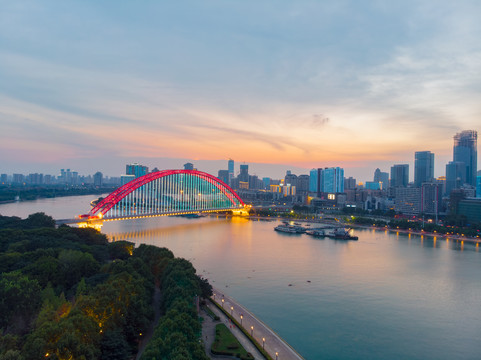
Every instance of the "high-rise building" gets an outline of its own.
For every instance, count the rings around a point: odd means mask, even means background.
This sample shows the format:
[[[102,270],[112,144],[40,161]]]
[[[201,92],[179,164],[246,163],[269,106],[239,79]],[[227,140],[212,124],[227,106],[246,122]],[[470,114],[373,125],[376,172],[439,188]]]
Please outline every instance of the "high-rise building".
[[[120,180],[120,185],[122,186],[135,179],[136,178],[135,175],[121,175]]]
[[[395,211],[403,214],[410,215],[417,215],[420,213],[421,205],[421,189],[414,187],[407,187],[399,186],[395,188]]]
[[[43,184],[43,174],[36,173],[32,173],[27,176],[27,182],[32,185],[38,185]]]
[[[409,182],[409,165],[407,164],[396,164],[391,167],[391,177],[390,186],[393,187],[407,187],[407,186]]]
[[[238,177],[239,179],[239,181],[246,182],[248,183],[249,181],[248,165],[247,164],[243,164],[241,165],[240,166],[240,172]]]
[[[415,158],[414,181],[414,185],[417,187],[421,187],[423,183],[429,182],[433,182],[434,178],[434,154],[429,151],[421,151],[419,152],[415,152]]]
[[[321,192],[330,193],[344,193],[344,168],[336,167],[321,169],[320,181],[321,187]]]
[[[297,186],[297,182],[298,178],[297,175],[293,174],[292,173],[289,169],[286,173],[284,180],[284,184],[286,185],[289,184],[292,186]]]
[[[218,173],[218,178],[222,181],[227,184],[229,184],[229,174],[228,170],[219,170]]]
[[[478,171],[477,175],[476,190],[476,196],[477,198],[481,198],[481,171]]]
[[[381,190],[382,188],[382,183],[380,182],[376,182],[366,181],[365,185],[365,189],[370,190]]]
[[[13,174],[12,182],[16,184],[19,184],[24,182],[24,175],[22,174]]]
[[[333,167],[331,168],[323,168],[313,169],[310,171],[309,182],[309,192],[317,192],[318,197],[322,193],[344,193],[344,169],[339,167]]]
[[[309,185],[310,179],[309,175],[299,175],[297,178],[297,192],[300,193],[307,193],[309,190]]]
[[[141,165],[137,163],[132,163],[134,164],[127,164],[126,167],[126,175],[134,175],[136,179],[137,178],[143,176],[147,174],[149,170],[148,167]]]
[[[97,187],[102,187],[103,183],[103,174],[100,172],[96,172],[93,177],[94,186]]]
[[[446,166],[446,195],[450,195],[451,191],[455,189],[460,189],[463,184],[466,183],[466,164],[463,162],[456,162],[452,161],[454,162],[449,162]]]
[[[441,212],[443,203],[442,198],[442,188],[443,188],[442,184],[434,183],[423,183],[421,189],[421,213],[429,215],[437,215]]]
[[[465,174],[464,178],[466,183],[472,186],[476,186],[477,162],[477,132],[473,130],[466,130],[456,134],[454,137],[453,158],[453,162],[461,162],[465,163]]]
[[[271,178],[267,177],[263,177],[262,179],[264,186],[265,189],[270,189],[271,182]]]
[[[316,193],[318,192],[319,182],[319,174],[318,169],[313,169],[310,171],[309,180],[309,192]]]
[[[6,174],[1,174],[0,177],[0,184],[5,185],[7,184],[8,180],[8,175]]]
[[[356,187],[356,179],[352,177],[349,177],[344,179],[344,190],[354,190]]]
[[[378,183],[382,183],[381,185],[381,189],[387,189],[389,186],[389,173],[385,172],[380,172],[382,171],[378,168],[377,168],[374,173],[374,176],[373,181]]]

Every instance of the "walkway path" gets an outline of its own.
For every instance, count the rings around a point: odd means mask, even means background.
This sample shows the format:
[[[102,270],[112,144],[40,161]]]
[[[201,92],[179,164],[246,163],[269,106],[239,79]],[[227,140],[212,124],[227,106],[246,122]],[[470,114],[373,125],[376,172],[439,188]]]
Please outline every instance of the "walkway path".
[[[144,335],[142,339],[139,344],[139,349],[135,359],[139,360],[142,354],[150,340],[160,319],[160,301],[161,295],[160,288],[156,284],[153,297],[153,305],[155,313],[154,319],[149,328]]]
[[[235,318],[246,329],[250,332],[261,346],[264,342],[265,349],[273,359],[282,360],[303,360],[303,358],[278,335],[264,323],[259,320],[247,310],[230,297],[217,289],[213,288],[214,295],[212,299],[219,304]],[[212,310],[216,310],[221,313],[217,308]],[[235,329],[239,331],[242,334],[241,330]],[[223,298],[225,302],[221,302]]]
[[[220,323],[224,323],[229,329],[245,349],[253,355],[256,360],[264,360],[265,358],[245,335],[244,333],[233,324],[232,324],[227,316],[215,306],[211,304],[205,305],[210,308],[220,319],[219,321],[215,321],[210,318],[205,312],[201,315],[205,318],[204,319],[202,331],[202,334],[205,345],[206,350],[206,354],[213,359],[231,359],[233,358],[214,355],[211,354],[210,349],[213,342],[215,338],[215,326]]]

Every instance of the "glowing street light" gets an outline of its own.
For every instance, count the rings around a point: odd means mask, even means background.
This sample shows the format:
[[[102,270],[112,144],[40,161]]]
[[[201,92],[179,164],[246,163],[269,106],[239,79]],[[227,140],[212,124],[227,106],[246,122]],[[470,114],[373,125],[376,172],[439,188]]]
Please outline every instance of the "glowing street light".
[[[253,332],[254,326],[251,326],[251,337],[253,337]]]
[[[276,352],[276,360],[278,360],[278,352]]]
[[[224,306],[224,297],[222,300],[222,309]]]
[[[240,318],[241,322],[241,326],[242,326],[243,316],[241,313]]]
[[[231,316],[233,316],[233,309],[234,309],[232,305],[231,307]]]
[[[262,338],[263,342],[263,349],[264,351],[265,343],[265,338],[264,337]]]

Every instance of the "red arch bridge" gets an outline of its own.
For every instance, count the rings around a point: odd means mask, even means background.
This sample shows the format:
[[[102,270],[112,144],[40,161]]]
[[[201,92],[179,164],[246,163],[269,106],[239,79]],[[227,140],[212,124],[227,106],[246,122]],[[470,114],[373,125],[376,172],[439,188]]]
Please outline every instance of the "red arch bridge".
[[[63,223],[77,223],[82,227],[100,227],[103,221],[107,221],[142,218],[161,216],[191,214],[229,211],[236,215],[247,215],[249,206],[245,204],[235,191],[222,181],[207,173],[195,170],[164,170],[151,173],[135,179],[117,189],[95,205],[88,214],[80,215],[72,221],[63,221]]]

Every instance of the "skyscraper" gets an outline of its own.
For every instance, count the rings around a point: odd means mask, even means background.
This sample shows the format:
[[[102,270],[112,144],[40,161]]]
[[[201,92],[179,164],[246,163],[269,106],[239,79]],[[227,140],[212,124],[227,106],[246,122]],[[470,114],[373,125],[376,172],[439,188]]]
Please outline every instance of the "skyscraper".
[[[96,172],[93,177],[94,182],[94,186],[98,187],[102,187],[103,183],[103,174],[100,172]]]
[[[232,178],[234,175],[234,160],[230,159],[228,161],[228,172],[230,177]]]
[[[310,171],[309,180],[309,192],[316,193],[318,192],[319,174],[318,169],[313,169]]]
[[[333,168],[318,169],[321,170],[320,175],[320,191],[327,193],[340,193],[344,192],[344,170],[339,167],[331,167]]]
[[[476,187],[477,161],[477,132],[473,130],[466,130],[456,134],[454,137],[453,158],[453,162],[461,162],[465,163],[466,169],[465,168],[466,173],[464,177],[466,183]]]
[[[380,172],[382,171],[378,168],[377,168],[374,173],[374,177],[373,181],[375,182],[382,183],[382,189],[387,189],[389,186],[389,173],[385,172]]]
[[[452,161],[454,162],[449,162],[446,166],[446,195],[450,195],[451,191],[455,189],[459,189],[466,181],[466,164],[463,162],[456,162]]]
[[[238,177],[239,179],[239,181],[245,182],[249,182],[249,180],[248,165],[246,164],[242,164],[244,165],[240,165],[240,173]]]
[[[407,187],[407,186],[409,182],[409,165],[407,164],[396,164],[391,167],[391,181],[390,186],[393,187]]]
[[[219,170],[218,173],[218,178],[227,184],[229,184],[229,174],[228,170]]]
[[[421,187],[423,183],[432,182],[434,178],[434,154],[429,151],[422,151],[418,152],[415,152],[415,162],[414,179],[414,183],[416,187]]]

